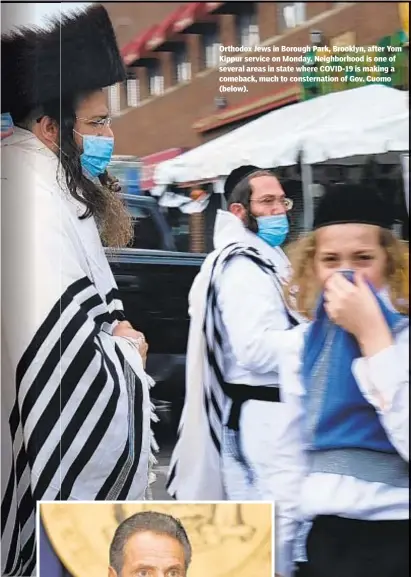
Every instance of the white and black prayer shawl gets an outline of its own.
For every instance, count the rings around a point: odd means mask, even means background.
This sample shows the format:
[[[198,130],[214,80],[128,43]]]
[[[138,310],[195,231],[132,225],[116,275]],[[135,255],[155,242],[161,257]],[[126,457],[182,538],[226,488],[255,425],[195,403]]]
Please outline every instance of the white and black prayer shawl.
[[[217,293],[218,279],[227,263],[237,256],[247,257],[273,278],[273,285],[281,297],[291,327],[301,323],[301,318],[288,307],[283,295],[283,289],[273,264],[262,256],[256,248],[236,243],[232,243],[224,248],[206,268],[197,276],[190,295],[190,308],[191,320],[187,356],[186,381],[186,397],[178,432],[178,440],[171,459],[167,488],[172,497],[179,500],[218,500],[225,499],[221,469],[223,423],[222,419],[225,396],[223,390],[223,357],[221,329],[221,315],[217,305]]]
[[[7,157],[8,182],[2,181],[2,210],[8,214],[3,229],[10,260],[2,263],[6,271],[2,299],[2,576],[35,575],[35,506],[37,500],[106,500],[143,499],[147,488],[151,438],[150,427],[151,409],[149,395],[150,379],[145,373],[140,355],[130,342],[111,334],[116,323],[124,317],[117,289],[92,219],[80,221],[56,182],[56,157],[48,151],[40,150],[38,141],[29,138],[17,145]]]

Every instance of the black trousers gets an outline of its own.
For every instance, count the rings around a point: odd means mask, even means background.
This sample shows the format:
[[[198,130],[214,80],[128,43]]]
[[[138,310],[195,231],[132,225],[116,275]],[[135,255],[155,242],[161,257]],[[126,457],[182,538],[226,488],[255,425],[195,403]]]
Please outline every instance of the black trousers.
[[[409,520],[389,521],[372,521],[348,519],[334,516],[319,516],[314,521],[307,540],[307,552],[308,562],[303,573],[309,577],[409,577]]]

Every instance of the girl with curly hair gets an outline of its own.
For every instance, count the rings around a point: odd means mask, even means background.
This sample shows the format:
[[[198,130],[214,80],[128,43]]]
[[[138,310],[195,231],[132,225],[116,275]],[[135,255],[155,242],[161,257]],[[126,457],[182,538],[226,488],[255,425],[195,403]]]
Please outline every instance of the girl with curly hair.
[[[294,418],[283,437],[284,451],[277,463],[279,476],[283,478],[283,491],[279,514],[279,537],[291,544],[298,530],[298,522],[303,521],[309,530],[305,545],[307,560],[303,573],[309,577],[405,577],[409,575],[408,531],[409,525],[409,315],[406,248],[391,232],[393,221],[392,210],[370,185],[332,185],[322,197],[315,217],[314,230],[294,246],[291,257],[294,274],[288,289],[288,298],[310,322],[293,330],[284,346],[280,379],[284,402],[292,406]],[[288,482],[290,470],[297,467],[301,470],[301,485],[292,487]]]

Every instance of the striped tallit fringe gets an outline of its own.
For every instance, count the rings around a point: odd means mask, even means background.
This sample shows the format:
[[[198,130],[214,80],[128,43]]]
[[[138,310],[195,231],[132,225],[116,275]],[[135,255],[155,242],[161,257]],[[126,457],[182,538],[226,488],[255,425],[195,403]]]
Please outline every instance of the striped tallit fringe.
[[[223,409],[225,401],[225,395],[223,391],[224,380],[223,371],[223,354],[222,323],[221,314],[217,305],[217,281],[227,264],[236,257],[244,257],[250,259],[266,273],[271,275],[276,289],[282,300],[291,328],[301,323],[301,319],[298,314],[290,309],[283,295],[283,289],[274,265],[263,258],[256,248],[236,243],[232,243],[223,249],[213,262],[207,294],[206,309],[203,328],[206,354],[205,364],[206,368],[202,377],[203,381],[203,401],[207,419],[211,451],[214,453],[212,457],[214,462],[221,459],[222,453],[223,418]],[[176,446],[171,459],[167,487],[168,493],[176,499],[177,488],[175,482],[178,466],[178,456],[181,449],[180,445],[184,421],[184,409],[178,430]],[[241,455],[238,451],[239,447],[237,439],[233,439],[238,458],[241,462]]]
[[[155,482],[157,478],[155,471],[155,467],[158,463],[157,459],[155,455],[159,452],[159,448],[152,427],[150,433],[150,444],[149,467],[149,473],[148,484],[146,492],[146,500],[153,500],[152,486]],[[152,423],[159,422],[159,418],[155,410],[155,405],[151,402],[151,414],[150,418]],[[153,378],[148,375],[148,382],[150,389],[155,386],[155,382]]]
[[[142,409],[142,383],[120,351],[117,348],[117,353],[121,361],[123,367],[124,375],[127,387],[129,407],[128,416],[128,437],[125,452],[127,456],[123,460],[121,468],[119,467],[116,477],[112,479],[112,485],[107,494],[106,500],[119,500],[121,494],[124,494],[124,488],[125,484],[131,485],[131,476],[134,477],[138,467],[142,444],[142,428],[141,424],[143,420]]]
[[[74,282],[53,306],[22,356],[16,370],[16,396],[9,420],[12,461],[8,479],[2,499],[2,574],[12,577],[33,574],[36,562],[35,533],[35,503],[43,499],[68,500],[74,485],[98,448],[104,446],[104,437],[109,435],[120,397],[121,369],[127,385],[129,416],[127,441],[116,463],[100,487],[96,486],[92,498],[99,500],[123,500],[127,498],[135,478],[142,448],[143,396],[141,381],[133,372],[119,350],[115,359],[106,351],[99,335],[102,326],[112,327],[114,322],[122,317],[122,311],[117,309],[117,289],[113,289],[104,302],[88,278],[84,277]],[[81,428],[84,439],[81,448],[61,474],[61,464],[76,439]],[[74,409],[69,410],[70,399],[81,391],[81,396]],[[64,364],[62,355],[71,346],[70,360]],[[51,481],[59,474],[58,487],[54,488]],[[91,422],[86,419],[94,412],[96,418]],[[87,374],[87,387],[80,385]],[[31,475],[34,469],[38,475]]]
[[[34,502],[30,485],[19,481],[19,477],[13,464],[2,504],[2,573],[5,577],[24,576],[34,575],[36,564],[35,529],[35,517]],[[20,464],[25,457],[22,450],[19,455]]]

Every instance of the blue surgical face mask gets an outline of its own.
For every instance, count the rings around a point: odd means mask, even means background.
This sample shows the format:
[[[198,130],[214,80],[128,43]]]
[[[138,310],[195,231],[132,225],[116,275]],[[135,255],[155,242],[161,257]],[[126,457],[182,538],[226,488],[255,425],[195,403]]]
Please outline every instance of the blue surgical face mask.
[[[102,174],[103,174],[110,162],[114,148],[114,138],[110,137],[90,135],[81,135],[83,139],[83,152],[80,157],[82,167],[88,176],[97,177]]]
[[[284,213],[279,215],[265,216],[257,217],[258,229],[257,235],[271,246],[276,247],[282,245],[286,238],[289,231],[289,225],[287,216]]]

